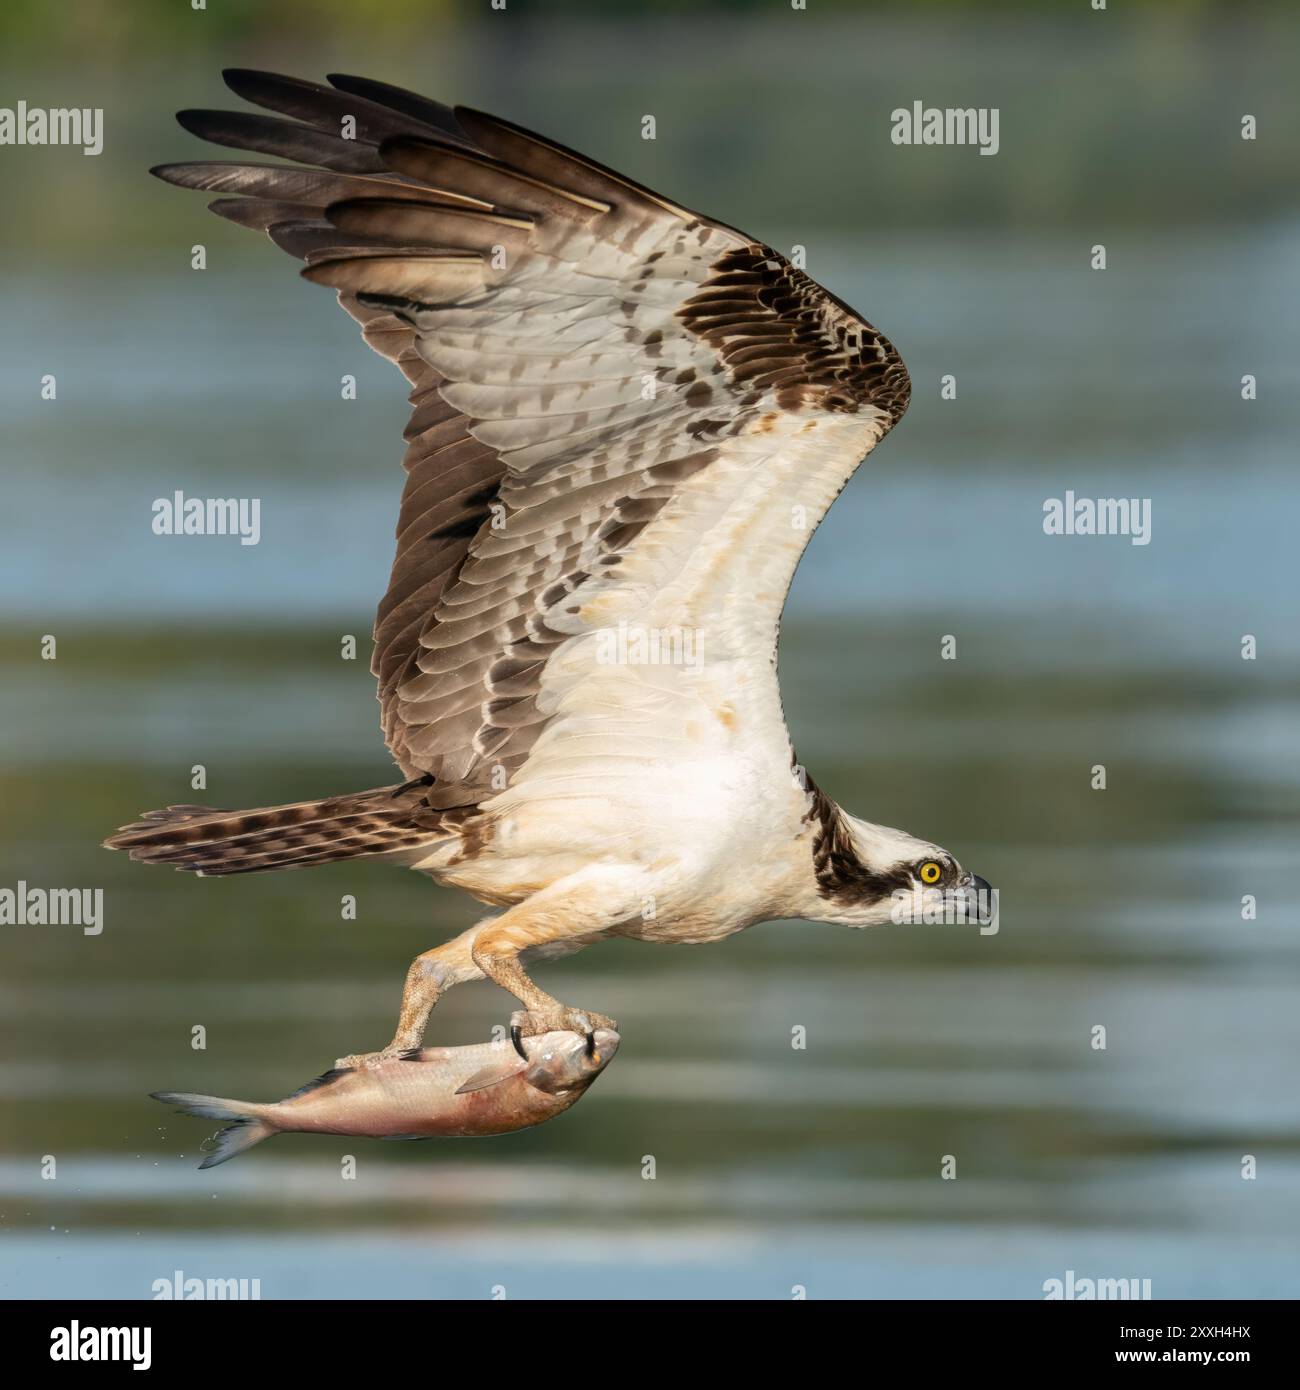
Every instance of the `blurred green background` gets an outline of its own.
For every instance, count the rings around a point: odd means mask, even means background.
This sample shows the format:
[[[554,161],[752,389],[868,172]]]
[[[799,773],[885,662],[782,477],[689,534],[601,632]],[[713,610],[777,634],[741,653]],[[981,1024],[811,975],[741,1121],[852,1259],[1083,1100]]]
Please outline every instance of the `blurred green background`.
[[[0,599],[1,883],[104,888],[106,930],[0,927],[0,1292],[145,1297],[161,1276],[260,1278],[263,1296],[585,1296],[1038,1297],[1051,1277],[1150,1277],[1155,1295],[1296,1295],[1300,1172],[1295,879],[1300,683],[1296,556],[1300,100],[1293,77],[1300,19],[1289,4],[828,4],[531,5],[408,1],[8,4],[0,15],[0,105],[104,107],[105,152],[3,147],[1,399],[6,427]],[[547,987],[618,1017],[625,1048],[588,1100],[543,1130],[477,1143],[380,1144],[291,1135],[211,1174],[194,1171],[205,1128],[144,1098],[161,1087],[272,1099],[348,1052],[386,1041],[409,958],[476,919],[477,905],[411,874],[364,863],[222,882],[142,868],[96,846],[138,810],[181,800],[253,806],[382,784],[391,776],[378,732],[366,637],[391,556],[405,385],[285,256],[144,173],[163,159],[216,157],[171,121],[178,106],[239,106],[218,78],[225,64],[363,73],[527,124],[784,249],[805,245],[810,272],[891,335],[914,375],[912,410],[835,506],[797,578],[780,650],[786,710],[803,763],[849,809],[942,842],[1003,890],[1001,932],[770,924],[711,948],[664,950],[617,942],[542,970]],[[262,543],[154,537],[149,504],[175,491],[262,498]],[[889,112],[913,102],[999,107],[1001,152],[892,146]],[[1064,494],[1152,498],[1153,542],[1043,536],[1042,503]],[[430,1042],[478,1041],[513,1005],[485,983],[454,992],[435,1013]],[[359,399],[339,400],[341,374],[357,375]]]

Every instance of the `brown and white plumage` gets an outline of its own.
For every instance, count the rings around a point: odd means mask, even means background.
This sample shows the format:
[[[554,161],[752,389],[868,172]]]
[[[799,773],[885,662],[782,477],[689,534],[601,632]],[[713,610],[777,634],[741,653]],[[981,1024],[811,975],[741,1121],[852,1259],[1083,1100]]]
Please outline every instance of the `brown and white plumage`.
[[[815,526],[859,463],[906,409],[910,384],[900,357],[880,333],[770,248],[505,120],[343,75],[324,85],[236,70],[227,85],[273,115],[190,110],[179,117],[186,129],[235,150],[296,161],[291,165],[238,160],[167,165],[153,171],[169,182],[219,195],[209,206],[303,260],[305,278],[333,288],[371,346],[398,365],[412,385],[395,565],[376,619],[374,661],[385,737],[405,785],[281,810],[221,814],[186,808],[128,827],[108,843],[139,858],[219,874],[394,852],[490,902],[528,906],[558,892],[583,897],[590,874],[623,864],[627,873],[568,935],[529,936],[520,951],[609,933],[702,940],[773,915],[844,915],[843,903],[813,875],[811,844],[849,835],[849,819],[794,779],[774,668],[779,616],[795,566]],[[702,656],[693,669],[608,661],[608,637],[629,631],[690,630]],[[854,821],[861,846],[901,860],[926,843]],[[738,848],[761,866],[742,889],[718,892],[716,871]],[[667,909],[653,929],[630,909],[648,891]]]

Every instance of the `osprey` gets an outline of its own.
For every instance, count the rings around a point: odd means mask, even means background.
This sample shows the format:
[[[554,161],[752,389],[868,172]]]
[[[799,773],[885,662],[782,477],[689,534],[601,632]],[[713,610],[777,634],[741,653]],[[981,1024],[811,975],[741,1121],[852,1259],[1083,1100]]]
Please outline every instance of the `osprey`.
[[[450,986],[487,976],[517,998],[513,1036],[615,1027],[600,1013],[566,1006],[542,990],[523,968],[611,937],[690,943],[718,940],[763,920],[792,917],[861,927],[887,922],[899,893],[982,900],[988,885],[931,842],[847,815],[797,768],[783,715],[775,664],[780,613],[796,566],[813,530],[862,460],[905,412],[911,384],[887,338],[771,248],[508,121],[368,80],[335,74],[327,85],[232,69],[228,87],[273,114],[185,110],[183,127],[218,144],[295,161],[170,163],[152,171],[167,182],[220,195],[209,207],[303,260],[305,278],[334,289],[369,345],[398,366],[412,385],[395,562],[375,623],[373,660],[385,738],[404,780],[398,785],[276,807],[235,811],[185,805],[149,813],[105,842],[137,859],[213,876],[386,856],[504,910],[412,962],[394,1040],[380,1052],[341,1059],[349,1065],[420,1046],[431,1009]]]

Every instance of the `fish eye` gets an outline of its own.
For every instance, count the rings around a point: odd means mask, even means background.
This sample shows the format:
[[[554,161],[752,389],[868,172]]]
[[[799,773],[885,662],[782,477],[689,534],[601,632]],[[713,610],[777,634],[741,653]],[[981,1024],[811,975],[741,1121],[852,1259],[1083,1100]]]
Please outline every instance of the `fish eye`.
[[[923,863],[919,870],[919,877],[924,884],[931,885],[937,884],[942,875],[942,867],[938,862],[931,860]]]

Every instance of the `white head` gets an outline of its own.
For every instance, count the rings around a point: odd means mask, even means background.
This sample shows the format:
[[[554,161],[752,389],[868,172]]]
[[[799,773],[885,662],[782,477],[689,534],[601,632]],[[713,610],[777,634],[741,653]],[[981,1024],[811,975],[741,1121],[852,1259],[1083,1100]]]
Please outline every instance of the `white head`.
[[[923,901],[941,895],[955,901],[970,920],[987,920],[993,891],[987,881],[965,870],[952,854],[938,846],[899,830],[863,821],[842,811],[814,788],[813,870],[816,899],[805,917],[862,928],[897,921],[901,897],[916,912]]]

